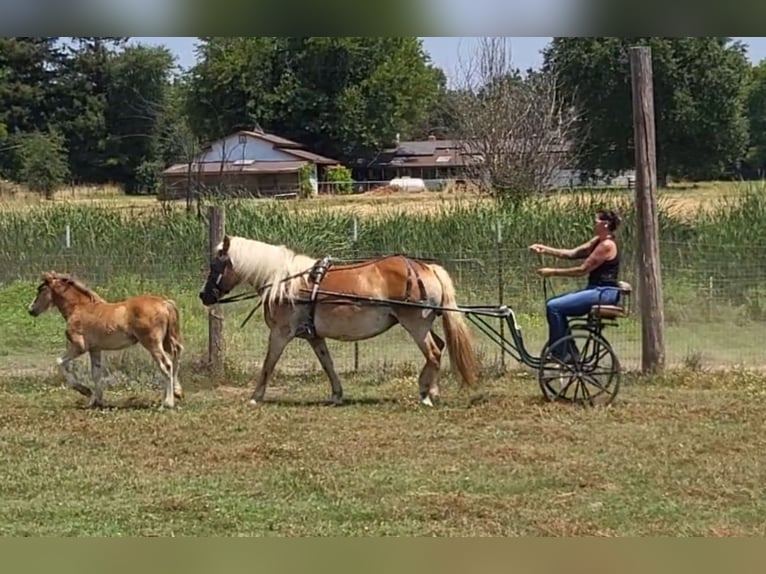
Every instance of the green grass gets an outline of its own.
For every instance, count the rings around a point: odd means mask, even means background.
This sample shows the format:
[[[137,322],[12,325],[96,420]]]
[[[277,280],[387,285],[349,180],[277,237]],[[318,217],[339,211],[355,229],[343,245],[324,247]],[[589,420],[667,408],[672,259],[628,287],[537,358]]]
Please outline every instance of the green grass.
[[[608,409],[584,409],[541,403],[535,383],[524,377],[507,377],[487,382],[475,392],[461,395],[452,383],[445,385],[444,405],[431,410],[418,406],[413,380],[357,378],[347,384],[348,403],[342,407],[320,406],[315,399],[325,394],[325,381],[317,377],[281,379],[271,390],[271,402],[255,409],[244,404],[249,390],[235,385],[202,390],[192,381],[180,411],[158,412],[159,391],[116,389],[106,395],[113,408],[101,411],[85,410],[79,396],[45,379],[15,379],[0,381],[0,482],[0,533],[4,535],[330,535],[353,536],[398,535],[517,535],[694,536],[763,535],[765,506],[762,420],[766,414],[766,387],[763,380],[742,374],[722,379],[696,375],[626,385],[619,403]]]
[[[205,273],[206,222],[180,213],[145,213],[74,206],[33,207],[0,217],[0,319],[5,330],[0,355],[0,534],[11,535],[670,535],[764,535],[763,420],[766,415],[766,380],[750,371],[708,372],[712,367],[761,366],[766,300],[761,271],[764,200],[761,188],[753,185],[735,199],[680,218],[667,210],[660,212],[668,363],[686,368],[663,379],[627,379],[613,408],[591,410],[543,403],[534,375],[507,359],[507,372],[500,374],[498,349],[478,336],[482,386],[467,394],[459,393],[444,360],[443,405],[430,411],[417,405],[417,378],[423,358],[400,328],[360,345],[360,372],[353,373],[353,344],[330,343],[344,387],[348,405],[336,409],[320,405],[330,388],[307,344],[292,342],[280,362],[262,409],[245,405],[265,350],[266,329],[259,314],[243,329],[238,328],[251,303],[225,306],[226,372],[213,381],[202,368],[207,352],[207,312],[196,298]],[[532,273],[538,262],[525,248],[530,242],[580,243],[596,206],[617,201],[617,197],[583,193],[563,203],[544,200],[505,210],[472,201],[446,203],[436,215],[403,207],[362,217],[358,253],[366,255],[396,251],[441,258],[454,275],[461,303],[499,302],[494,222],[503,221],[503,300],[516,308],[528,347],[535,355],[545,339],[541,281]],[[84,410],[84,399],[64,387],[54,359],[64,349],[64,321],[53,312],[33,320],[26,312],[42,270],[72,271],[110,300],[145,291],[166,294],[180,303],[186,348],[180,376],[188,393],[179,411],[158,412],[161,393],[147,354],[139,348],[107,355],[109,410]],[[352,258],[357,252],[349,240],[353,212],[253,203],[227,206],[228,231],[317,253]],[[639,366],[640,333],[635,316],[608,334],[626,368]],[[626,277],[636,285],[629,238],[624,243]],[[60,239],[67,222],[72,226],[73,250],[62,249]],[[633,215],[627,205],[624,237],[632,238]],[[559,293],[577,282],[556,281]],[[87,360],[81,360],[78,376],[87,377]]]

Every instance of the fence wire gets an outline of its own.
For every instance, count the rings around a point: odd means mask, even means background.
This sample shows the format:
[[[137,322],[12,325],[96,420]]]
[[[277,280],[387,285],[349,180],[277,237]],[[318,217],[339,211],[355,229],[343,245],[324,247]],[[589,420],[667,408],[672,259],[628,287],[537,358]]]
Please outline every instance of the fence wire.
[[[23,250],[0,253],[0,289],[3,293],[2,319],[6,334],[3,352],[6,372],[51,366],[65,347],[63,320],[54,313],[33,320],[25,311],[45,270],[67,271],[78,276],[109,300],[118,300],[136,293],[151,292],[170,296],[179,304],[187,350],[185,360],[188,366],[205,360],[208,347],[208,311],[198,299],[207,266],[206,241],[202,236],[199,242],[183,252],[154,255],[149,247],[115,257],[73,245],[66,249],[35,250],[26,245]],[[712,368],[763,367],[761,343],[766,335],[766,272],[754,257],[749,257],[740,249],[690,244],[662,243],[661,248],[667,363],[670,367]],[[412,254],[439,260],[453,276],[461,304],[510,305],[516,312],[529,352],[538,354],[547,337],[542,280],[534,273],[541,261],[527,249],[502,245],[481,252],[461,253],[458,240],[450,252]],[[356,344],[332,341],[329,345],[338,372],[387,372],[392,369],[419,370],[424,361],[414,342],[398,325],[382,335]],[[267,329],[259,314],[241,330],[239,324],[251,308],[252,301],[224,306],[226,364],[235,368],[257,370],[266,352]],[[640,309],[636,295],[630,302],[631,316],[607,333],[625,369],[639,368],[641,355]],[[281,372],[298,374],[321,369],[307,343],[298,340],[289,345],[278,365]],[[476,349],[482,364],[515,368],[516,364],[475,328]],[[638,289],[640,268],[630,251],[623,253],[622,277]],[[555,279],[551,282],[556,294],[581,287],[584,279]],[[355,254],[359,258],[371,258],[391,252],[384,248]],[[545,261],[545,265],[566,265],[570,262]]]

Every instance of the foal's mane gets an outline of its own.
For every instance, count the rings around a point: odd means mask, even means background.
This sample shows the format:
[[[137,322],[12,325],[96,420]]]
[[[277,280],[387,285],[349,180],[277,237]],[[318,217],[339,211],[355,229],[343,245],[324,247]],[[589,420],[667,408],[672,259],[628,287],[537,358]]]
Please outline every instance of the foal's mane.
[[[67,284],[73,287],[88,297],[93,303],[102,303],[106,301],[104,299],[80,280],[68,274],[58,273],[52,273],[54,278]]]

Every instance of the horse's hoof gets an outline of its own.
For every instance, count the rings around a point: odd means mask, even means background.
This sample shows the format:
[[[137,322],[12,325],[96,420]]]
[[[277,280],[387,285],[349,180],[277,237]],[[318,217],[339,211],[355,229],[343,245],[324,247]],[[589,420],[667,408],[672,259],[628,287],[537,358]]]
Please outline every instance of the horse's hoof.
[[[421,399],[421,404],[425,406],[432,407],[434,406],[434,404],[431,397],[430,396],[426,396],[426,397]]]
[[[248,405],[253,407],[260,406],[260,405],[262,401],[260,400],[256,400],[255,398],[251,398],[248,402]]]
[[[342,406],[343,404],[343,399],[340,397],[335,396],[331,396],[325,403],[329,406]]]

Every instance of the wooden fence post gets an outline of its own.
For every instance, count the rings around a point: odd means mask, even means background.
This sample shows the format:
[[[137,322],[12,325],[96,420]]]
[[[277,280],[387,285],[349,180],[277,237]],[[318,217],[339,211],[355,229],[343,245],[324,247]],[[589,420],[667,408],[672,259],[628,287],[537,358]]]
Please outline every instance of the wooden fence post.
[[[214,372],[220,372],[223,368],[225,351],[223,331],[224,327],[223,322],[224,317],[221,305],[210,306],[208,313],[209,338],[208,345],[208,360],[210,369]],[[225,212],[223,207],[217,206],[209,206],[208,211],[209,235],[209,257],[213,254],[216,246],[222,241],[225,234]]]
[[[664,318],[658,234],[658,219],[655,199],[657,183],[656,159],[655,122],[653,90],[653,77],[650,47],[629,47],[632,84],[632,93],[636,172],[635,195],[637,217],[639,290],[642,338],[642,373],[660,373],[665,367]]]

